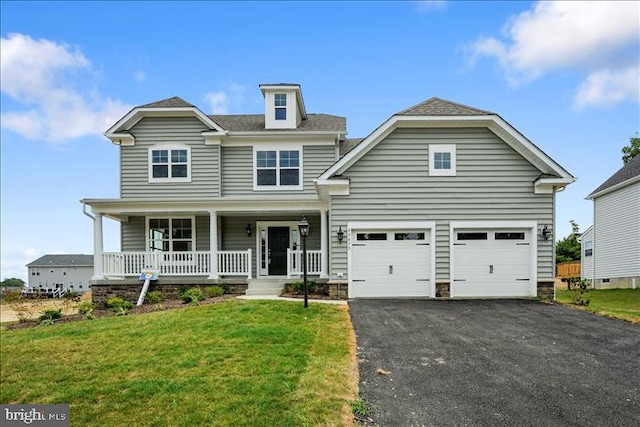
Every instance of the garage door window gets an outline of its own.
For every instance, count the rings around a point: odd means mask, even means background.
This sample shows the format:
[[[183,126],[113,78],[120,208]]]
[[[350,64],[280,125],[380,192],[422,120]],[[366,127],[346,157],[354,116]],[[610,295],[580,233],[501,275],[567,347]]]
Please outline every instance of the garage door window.
[[[376,240],[380,241],[383,240],[387,240],[387,234],[385,233],[357,233],[356,238],[359,241]]]
[[[425,240],[425,233],[395,233],[395,239],[396,241],[401,240]]]
[[[525,233],[523,232],[496,232],[495,235],[495,240],[524,240],[525,238]]]
[[[487,240],[488,236],[488,233],[484,232],[458,232],[457,235],[458,240]]]

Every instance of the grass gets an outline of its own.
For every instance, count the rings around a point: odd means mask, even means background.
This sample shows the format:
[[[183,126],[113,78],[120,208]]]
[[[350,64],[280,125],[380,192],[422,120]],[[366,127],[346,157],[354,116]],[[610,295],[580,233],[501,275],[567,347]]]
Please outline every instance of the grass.
[[[355,341],[346,306],[313,304],[306,310],[299,304],[277,301],[247,301],[233,300],[225,303],[138,315],[79,322],[11,331],[1,330],[2,352],[0,359],[0,403],[70,403],[71,425],[210,425],[255,426],[353,425],[352,402],[357,399],[357,366],[355,360]]]
[[[635,323],[640,323],[640,289],[611,289],[609,290],[588,290],[585,297],[590,301],[588,306],[584,309],[600,315],[626,320]],[[571,295],[569,290],[557,288],[557,301],[571,306]]]

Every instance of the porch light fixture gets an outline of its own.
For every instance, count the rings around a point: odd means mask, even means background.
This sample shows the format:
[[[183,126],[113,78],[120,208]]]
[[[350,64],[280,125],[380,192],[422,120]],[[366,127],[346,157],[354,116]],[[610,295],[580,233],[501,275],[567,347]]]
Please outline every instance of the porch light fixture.
[[[248,237],[251,237],[253,232],[253,229],[250,223],[248,223],[246,227],[245,231]]]
[[[544,225],[542,229],[540,231],[540,235],[544,241],[548,241],[550,237],[551,233],[551,232],[549,229],[548,225]]]
[[[303,216],[301,220],[298,224],[299,232],[302,238],[302,255],[303,277],[304,301],[304,307],[307,308],[308,306],[308,296],[307,273],[307,261],[306,240],[309,234],[310,230],[310,226],[305,216]]]
[[[339,230],[337,232],[337,236],[339,243],[341,243],[344,237],[344,233],[340,226],[339,225]]]

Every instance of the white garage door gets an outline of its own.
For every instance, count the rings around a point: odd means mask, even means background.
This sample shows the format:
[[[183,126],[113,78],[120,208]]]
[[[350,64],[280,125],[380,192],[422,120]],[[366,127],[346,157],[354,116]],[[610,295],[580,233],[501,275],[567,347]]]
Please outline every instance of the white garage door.
[[[451,291],[451,297],[511,297],[534,296],[531,280],[531,246],[529,230],[488,230],[455,230],[452,256],[453,266],[453,279]]]
[[[352,234],[351,247],[351,280],[350,297],[406,297],[429,296],[431,285],[430,281],[431,265],[429,231],[377,230],[353,230]]]

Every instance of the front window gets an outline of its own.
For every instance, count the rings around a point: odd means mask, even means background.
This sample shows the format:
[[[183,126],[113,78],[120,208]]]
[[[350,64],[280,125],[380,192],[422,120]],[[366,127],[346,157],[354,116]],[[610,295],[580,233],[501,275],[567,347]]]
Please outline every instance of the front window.
[[[275,117],[275,120],[286,120],[286,111],[287,103],[286,94],[274,94]]]
[[[149,156],[150,160],[149,182],[186,182],[190,181],[190,151],[188,147],[172,147],[166,146],[164,147],[151,147]]]
[[[170,252],[174,252],[192,251],[194,247],[194,238],[195,234],[193,230],[194,218],[150,218],[148,221],[148,247],[150,251]]]
[[[455,145],[429,145],[429,175],[434,176],[456,176],[456,152]]]
[[[301,176],[301,150],[276,150],[259,150],[255,152],[255,184],[254,189],[302,189]]]

